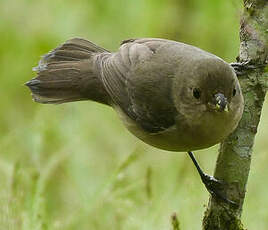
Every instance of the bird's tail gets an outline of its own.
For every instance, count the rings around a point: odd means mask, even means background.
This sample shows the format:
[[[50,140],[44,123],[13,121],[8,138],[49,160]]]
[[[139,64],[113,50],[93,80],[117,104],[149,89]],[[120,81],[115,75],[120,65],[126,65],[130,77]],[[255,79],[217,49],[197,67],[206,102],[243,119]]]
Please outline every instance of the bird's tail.
[[[107,99],[107,94],[100,79],[94,60],[94,55],[105,52],[109,53],[110,52],[86,40],[78,38],[74,38],[65,42],[65,43],[43,56],[38,65],[33,70],[37,72],[37,77],[25,83],[31,90],[34,101],[41,103],[48,103],[55,104],[83,100],[93,100],[101,103],[108,104]]]

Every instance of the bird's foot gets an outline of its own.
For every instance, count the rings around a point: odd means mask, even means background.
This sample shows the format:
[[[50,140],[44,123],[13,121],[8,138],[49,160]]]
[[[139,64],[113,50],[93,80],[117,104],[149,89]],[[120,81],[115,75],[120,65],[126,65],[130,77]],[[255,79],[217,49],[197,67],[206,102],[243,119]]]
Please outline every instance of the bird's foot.
[[[251,60],[247,60],[249,61],[242,62],[238,62],[230,63],[230,64],[233,68],[238,76],[241,75],[242,75],[246,72],[252,70],[258,69],[261,68],[265,68],[263,67],[267,66],[267,62],[263,64],[253,64]]]
[[[223,194],[224,188],[227,185],[222,181],[218,180],[215,178],[209,175],[205,174],[201,168],[200,167],[194,156],[193,152],[189,151],[190,152],[187,152],[195,166],[200,176],[203,183],[211,195],[218,200],[221,200],[233,206],[234,207],[238,207],[238,204],[233,201],[230,200]]]
[[[239,205],[233,201],[228,199],[222,192],[223,190],[224,182],[218,180],[212,176],[206,174],[202,174],[201,177],[203,183],[207,189],[208,191],[212,196],[213,197],[219,200],[221,200],[227,203],[232,205],[232,206],[236,207]]]

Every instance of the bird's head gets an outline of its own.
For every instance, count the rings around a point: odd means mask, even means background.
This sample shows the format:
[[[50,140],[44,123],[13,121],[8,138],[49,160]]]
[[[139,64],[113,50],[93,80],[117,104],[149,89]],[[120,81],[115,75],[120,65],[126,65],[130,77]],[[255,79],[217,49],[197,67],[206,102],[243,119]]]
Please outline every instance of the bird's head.
[[[218,118],[214,120],[225,122],[227,117],[230,119],[236,119],[235,123],[237,124],[241,117],[243,109],[243,98],[239,82],[233,70],[229,65],[229,64],[218,58],[211,57],[213,58],[204,58],[196,61],[192,67],[191,73],[185,74],[185,77],[180,78],[180,82],[177,84],[180,101],[175,100],[175,104],[179,112],[191,123],[202,122],[202,118],[206,115],[210,120],[213,124],[213,117]]]

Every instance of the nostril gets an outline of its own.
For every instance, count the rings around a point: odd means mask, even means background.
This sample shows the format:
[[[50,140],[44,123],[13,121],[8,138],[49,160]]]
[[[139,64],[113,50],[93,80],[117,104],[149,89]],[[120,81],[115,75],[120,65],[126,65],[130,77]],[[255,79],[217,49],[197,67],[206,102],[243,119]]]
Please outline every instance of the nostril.
[[[232,94],[234,97],[236,94],[236,89],[234,87]]]
[[[194,88],[193,91],[193,96],[197,99],[199,99],[201,97],[201,93],[200,89]]]

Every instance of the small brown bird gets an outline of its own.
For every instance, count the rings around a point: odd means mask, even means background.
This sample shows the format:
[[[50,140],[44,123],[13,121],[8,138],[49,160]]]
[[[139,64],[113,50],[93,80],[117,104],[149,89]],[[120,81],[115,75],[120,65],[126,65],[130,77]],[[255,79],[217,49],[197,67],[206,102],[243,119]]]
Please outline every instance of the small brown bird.
[[[169,40],[149,38],[139,39],[131,39],[123,41],[118,52],[110,52],[84,39],[73,38],[50,52],[41,59],[38,66],[34,69],[38,76],[25,84],[31,89],[33,98],[36,102],[56,104],[84,100],[91,100],[111,106],[117,111],[129,131],[145,142],[158,148],[173,151],[184,151],[188,152],[209,192],[227,201],[228,199],[219,194],[217,188],[218,180],[203,173],[195,160],[191,151],[206,148],[219,143],[235,129],[242,115],[244,104],[239,83],[233,68],[219,57],[193,46]]]

